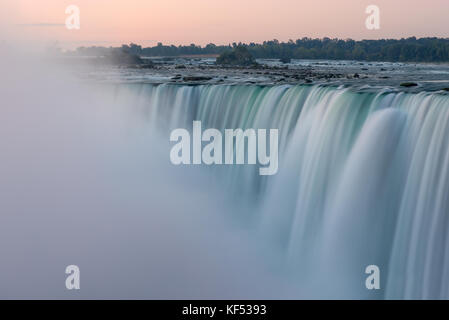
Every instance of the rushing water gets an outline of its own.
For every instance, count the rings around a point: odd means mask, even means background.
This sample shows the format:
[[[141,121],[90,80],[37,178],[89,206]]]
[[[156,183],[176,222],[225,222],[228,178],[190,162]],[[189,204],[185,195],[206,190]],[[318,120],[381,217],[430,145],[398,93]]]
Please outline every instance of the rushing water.
[[[123,83],[119,84],[80,83],[51,70],[34,69],[37,63],[29,68],[14,68],[1,81],[0,91],[3,99],[0,121],[1,172],[0,231],[0,297],[7,298],[255,298],[449,298],[448,190],[449,186],[449,95],[441,92],[406,93],[390,89],[363,89],[319,85],[297,86],[146,84]],[[279,129],[279,170],[274,176],[259,176],[258,165],[174,166],[169,160],[171,130],[177,128],[191,129],[193,120],[201,120],[203,128],[229,129],[242,128]],[[81,289],[75,295],[64,287],[65,267],[74,263],[81,268]],[[365,269],[369,264],[380,267],[381,290],[367,290]]]
[[[116,87],[117,97],[137,107],[140,114],[148,118],[149,126],[158,129],[167,140],[169,130],[180,127],[191,128],[193,120],[201,120],[204,128],[267,128],[279,128],[279,172],[273,177],[259,177],[255,168],[233,166],[216,171],[217,183],[226,183],[235,190],[230,201],[240,202],[242,198],[249,199],[251,214],[240,219],[247,219],[269,243],[274,243],[284,253],[285,261],[296,274],[297,281],[311,290],[311,296],[373,298],[449,298],[449,170],[449,96],[441,93],[368,92],[356,91],[346,88],[319,86],[289,86],[204,85],[200,86],[129,84]],[[365,267],[372,264],[379,265],[381,272],[381,289],[374,294],[365,288]]]

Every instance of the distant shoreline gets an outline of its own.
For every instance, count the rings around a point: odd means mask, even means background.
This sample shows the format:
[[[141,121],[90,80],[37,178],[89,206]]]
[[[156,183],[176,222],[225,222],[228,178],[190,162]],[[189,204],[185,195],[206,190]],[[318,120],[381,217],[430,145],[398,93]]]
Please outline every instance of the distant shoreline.
[[[324,38],[320,39],[304,38],[281,43],[276,39],[259,43],[235,43],[227,45],[216,45],[212,43],[205,46],[201,46],[193,44],[186,46],[165,45],[161,43],[152,47],[144,47],[133,43],[119,47],[102,47],[98,46],[80,47],[75,50],[65,52],[69,55],[105,55],[116,50],[122,50],[132,54],[147,57],[195,57],[199,58],[210,57],[215,57],[239,47],[245,47],[255,59],[300,59],[351,60],[358,61],[387,62],[434,63],[449,63],[449,38],[439,38],[433,37],[421,38],[412,37],[404,39],[356,40],[349,39],[336,39]]]

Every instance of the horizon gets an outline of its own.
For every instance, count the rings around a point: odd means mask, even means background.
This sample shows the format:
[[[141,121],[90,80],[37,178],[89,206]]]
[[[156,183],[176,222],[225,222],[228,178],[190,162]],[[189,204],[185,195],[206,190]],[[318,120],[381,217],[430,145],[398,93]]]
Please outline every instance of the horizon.
[[[270,39],[277,39],[281,42],[286,42],[290,39],[300,39],[304,37],[317,38],[368,40],[434,37],[449,38],[449,23],[445,15],[449,10],[449,2],[444,0],[432,0],[425,3],[418,0],[403,1],[371,0],[344,0],[337,2],[330,0],[303,1],[283,0],[249,0],[244,3],[232,0],[225,3],[196,0],[186,3],[180,0],[142,2],[137,0],[130,0],[125,3],[115,0],[99,0],[94,3],[87,0],[41,0],[37,7],[32,0],[7,0],[4,4],[5,8],[0,14],[2,29],[8,28],[8,35],[14,38],[41,44],[57,42],[65,49],[71,49],[82,46],[113,46],[126,43],[135,43],[145,47],[154,46],[159,42],[177,46],[194,44],[203,46],[212,43],[219,45],[226,45],[233,42],[252,43],[261,43]],[[72,4],[79,6],[81,25],[80,30],[66,30],[64,23],[66,17],[65,8]],[[380,9],[380,30],[368,30],[365,26],[366,6],[376,4]]]
[[[398,38],[390,38],[368,39],[363,39],[357,40],[350,38],[342,39],[344,38],[332,38],[324,36],[325,37],[316,38],[306,37],[285,40],[273,39],[269,39],[259,42],[238,42],[234,41],[229,43],[220,43],[208,42],[205,44],[197,44],[192,42],[188,44],[181,44],[177,45],[172,43],[163,43],[162,41],[158,41],[155,45],[145,46],[139,43],[129,42],[125,42],[118,44],[117,48],[123,45],[130,45],[132,44],[140,46],[143,48],[155,47],[158,46],[158,43],[162,43],[163,46],[174,46],[178,47],[194,45],[203,48],[210,44],[213,44],[217,46],[232,46],[234,43],[238,45],[249,45],[253,43],[256,45],[261,45],[266,42],[275,41],[279,41],[279,43],[287,43],[291,40],[293,41],[300,40],[307,38],[314,40],[323,40],[327,38],[331,40],[363,42],[361,41],[387,41],[396,40],[394,41],[406,40],[412,38],[416,38],[417,40],[424,39],[429,39],[433,38],[441,40],[449,40],[449,37],[418,37],[414,36]],[[115,46],[90,45],[88,46],[81,46],[73,48],[74,49],[85,47],[99,47],[110,48]]]

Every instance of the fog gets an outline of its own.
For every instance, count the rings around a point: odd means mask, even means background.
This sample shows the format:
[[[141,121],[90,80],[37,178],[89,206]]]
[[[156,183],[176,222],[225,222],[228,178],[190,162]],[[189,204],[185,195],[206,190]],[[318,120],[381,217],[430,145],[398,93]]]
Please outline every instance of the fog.
[[[22,55],[4,52],[1,58],[2,76],[0,82],[1,107],[0,124],[0,298],[227,298],[278,298],[292,296],[296,290],[282,271],[282,259],[251,230],[228,217],[239,213],[236,206],[229,205],[225,187],[198,168],[176,167],[169,162],[169,137],[158,136],[130,104],[116,103],[108,87],[79,81],[63,68],[54,66],[39,58],[21,59]],[[65,267],[72,264],[80,267],[80,290],[67,290],[65,286]]]

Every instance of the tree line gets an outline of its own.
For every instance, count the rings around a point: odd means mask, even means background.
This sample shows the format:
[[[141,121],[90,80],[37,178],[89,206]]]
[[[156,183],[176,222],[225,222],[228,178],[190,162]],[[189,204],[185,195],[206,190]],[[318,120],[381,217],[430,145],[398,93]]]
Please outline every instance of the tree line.
[[[94,55],[105,55],[115,50],[125,51],[134,55],[154,57],[159,56],[206,55],[220,55],[229,52],[238,47],[245,47],[254,58],[293,59],[319,59],[342,60],[388,61],[397,62],[449,62],[449,38],[418,38],[414,37],[398,39],[362,40],[361,41],[324,38],[319,40],[306,37],[295,41],[281,42],[275,39],[258,44],[254,43],[235,43],[227,45],[216,45],[212,43],[205,46],[199,46],[194,44],[177,46],[159,43],[155,46],[143,48],[142,46],[133,43],[116,48],[110,47],[81,47],[76,50],[77,54]]]

